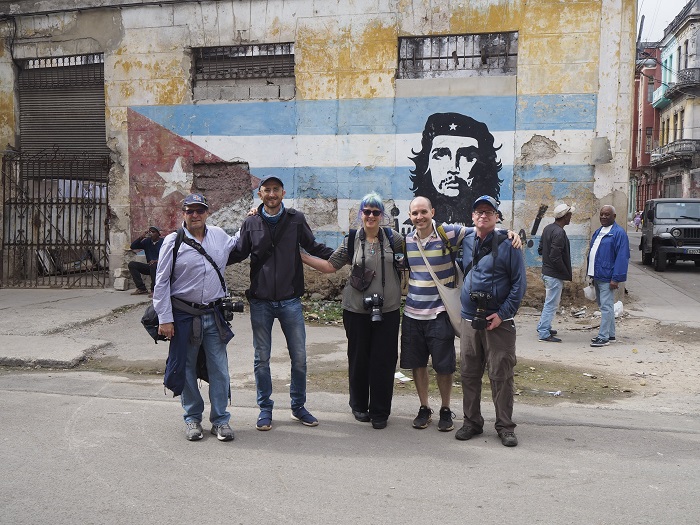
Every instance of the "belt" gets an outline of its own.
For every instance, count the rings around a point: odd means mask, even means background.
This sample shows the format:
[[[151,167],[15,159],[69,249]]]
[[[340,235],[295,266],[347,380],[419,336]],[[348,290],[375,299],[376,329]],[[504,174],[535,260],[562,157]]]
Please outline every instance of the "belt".
[[[195,309],[205,310],[208,309],[212,309],[221,304],[222,300],[223,299],[217,299],[217,300],[210,303],[204,304],[197,303],[185,301],[181,301],[191,307]]]

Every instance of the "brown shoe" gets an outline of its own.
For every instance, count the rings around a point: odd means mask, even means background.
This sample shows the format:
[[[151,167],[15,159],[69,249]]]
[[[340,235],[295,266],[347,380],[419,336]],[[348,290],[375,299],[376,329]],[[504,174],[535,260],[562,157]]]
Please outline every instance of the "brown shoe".
[[[130,295],[144,295],[148,294],[148,291],[145,289],[138,289],[137,287],[137,289],[133,291]]]

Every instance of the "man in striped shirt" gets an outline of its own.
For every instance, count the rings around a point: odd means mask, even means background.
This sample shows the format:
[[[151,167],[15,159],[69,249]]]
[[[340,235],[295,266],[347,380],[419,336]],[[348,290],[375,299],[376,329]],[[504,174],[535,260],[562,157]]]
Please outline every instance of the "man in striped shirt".
[[[454,224],[443,224],[439,229],[433,218],[436,213],[427,197],[415,197],[409,205],[409,216],[416,229],[406,237],[406,255],[410,269],[408,290],[402,323],[400,368],[411,369],[420,403],[419,413],[413,422],[413,428],[426,429],[432,420],[432,410],[429,406],[428,393],[429,382],[427,364],[431,357],[441,399],[440,418],[437,430],[445,432],[453,430],[453,414],[450,408],[450,398],[454,373],[456,369],[455,344],[455,333],[432,277],[418,248],[419,242],[435,274],[448,286],[453,286],[455,271],[452,252],[456,253],[465,235],[474,229]],[[513,241],[513,247],[519,249],[522,245],[519,237],[509,230],[508,235]]]

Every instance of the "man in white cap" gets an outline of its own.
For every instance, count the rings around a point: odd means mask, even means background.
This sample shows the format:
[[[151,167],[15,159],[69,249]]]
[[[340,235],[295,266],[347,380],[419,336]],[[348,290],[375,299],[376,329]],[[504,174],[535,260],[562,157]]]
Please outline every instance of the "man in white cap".
[[[563,288],[564,281],[572,281],[572,272],[569,240],[563,228],[569,224],[575,208],[563,203],[555,207],[554,212],[555,221],[544,228],[540,241],[538,252],[542,257],[542,277],[546,292],[545,300],[537,329],[540,341],[553,342],[561,342],[560,338],[556,337],[557,331],[552,329],[552,322],[559,305]]]

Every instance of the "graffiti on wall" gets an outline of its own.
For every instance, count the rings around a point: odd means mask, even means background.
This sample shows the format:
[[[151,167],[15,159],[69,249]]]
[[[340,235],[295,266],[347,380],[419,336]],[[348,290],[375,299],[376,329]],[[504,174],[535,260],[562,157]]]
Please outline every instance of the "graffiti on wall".
[[[458,113],[435,113],[428,118],[421,138],[421,150],[412,152],[411,159],[415,166],[410,175],[411,189],[415,195],[429,198],[436,212],[435,219],[438,223],[443,222],[473,225],[471,215],[471,203],[481,195],[490,195],[500,202],[500,187],[502,180],[498,177],[502,166],[497,153],[501,146],[494,146],[494,137],[489,131],[487,125],[468,116]]]

